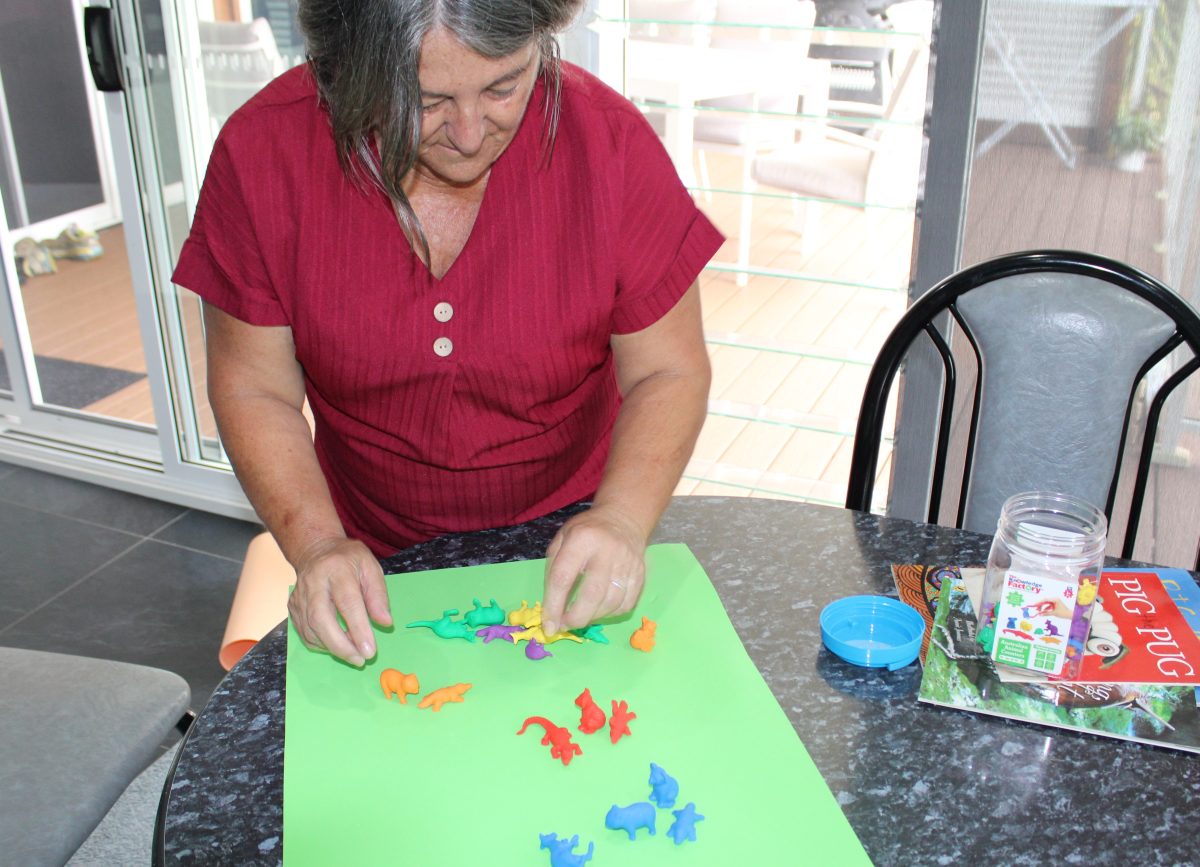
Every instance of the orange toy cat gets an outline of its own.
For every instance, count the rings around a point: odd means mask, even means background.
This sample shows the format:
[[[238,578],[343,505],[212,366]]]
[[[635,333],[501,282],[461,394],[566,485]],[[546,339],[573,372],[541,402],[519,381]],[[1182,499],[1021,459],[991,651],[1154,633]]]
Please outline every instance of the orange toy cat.
[[[389,668],[382,671],[380,677],[380,683],[386,698],[390,700],[395,695],[399,696],[400,703],[406,704],[406,695],[419,693],[419,682],[416,674],[406,674],[394,669]]]

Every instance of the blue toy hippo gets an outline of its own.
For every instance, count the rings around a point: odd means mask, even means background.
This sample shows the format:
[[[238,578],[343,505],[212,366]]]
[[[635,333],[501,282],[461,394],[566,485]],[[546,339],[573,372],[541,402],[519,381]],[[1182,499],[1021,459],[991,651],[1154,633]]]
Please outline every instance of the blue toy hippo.
[[[637,831],[641,828],[647,828],[651,837],[656,834],[655,825],[656,814],[654,805],[648,802],[638,802],[625,807],[613,805],[606,815],[605,827],[612,830],[623,830],[627,833],[630,840],[635,840]]]

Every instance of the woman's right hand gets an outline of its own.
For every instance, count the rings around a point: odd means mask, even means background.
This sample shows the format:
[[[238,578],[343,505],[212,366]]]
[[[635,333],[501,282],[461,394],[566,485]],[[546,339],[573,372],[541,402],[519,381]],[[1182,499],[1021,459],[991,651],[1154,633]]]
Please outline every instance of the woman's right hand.
[[[392,624],[386,586],[381,568],[369,549],[359,541],[339,537],[322,540],[309,546],[296,561],[297,581],[288,601],[289,615],[299,636],[311,648],[325,651],[355,666],[361,666],[376,653],[372,621],[385,627]],[[338,619],[338,614],[346,626],[344,630]]]

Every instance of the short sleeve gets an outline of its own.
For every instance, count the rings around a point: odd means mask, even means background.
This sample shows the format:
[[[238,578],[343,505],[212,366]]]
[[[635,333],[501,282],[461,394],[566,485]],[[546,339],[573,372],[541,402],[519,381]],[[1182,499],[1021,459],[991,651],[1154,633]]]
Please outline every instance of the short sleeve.
[[[238,160],[224,135],[219,136],[209,161],[190,232],[172,277],[173,282],[195,292],[207,302],[250,324],[264,326],[290,325],[290,319],[272,284],[264,258],[263,244],[257,232],[252,198],[241,183]]]
[[[680,179],[672,162],[650,125],[639,114],[634,117],[625,140],[617,264],[617,294],[612,326],[613,333],[631,333],[644,329],[665,315],[680,299],[724,241],[724,237],[694,203]]]

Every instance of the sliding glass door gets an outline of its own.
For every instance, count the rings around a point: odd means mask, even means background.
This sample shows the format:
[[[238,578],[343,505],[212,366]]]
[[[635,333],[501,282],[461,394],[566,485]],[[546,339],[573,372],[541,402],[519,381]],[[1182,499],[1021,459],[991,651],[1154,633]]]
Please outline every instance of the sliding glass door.
[[[169,275],[186,233],[212,133],[204,90],[196,3],[120,0],[92,11],[86,28],[83,0],[51,0],[38,4],[0,4],[0,189],[3,193],[0,245],[3,250],[4,304],[0,306],[0,458],[242,517],[251,514],[222,453],[204,394],[204,358],[198,299],[170,284]],[[89,68],[89,53],[94,61],[112,55],[105,69],[118,89],[101,93]]]

